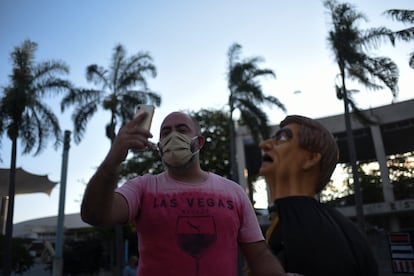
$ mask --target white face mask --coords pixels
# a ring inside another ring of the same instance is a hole
[[[192,148],[191,150],[193,140],[197,139],[198,136],[191,138],[183,134],[173,131],[159,142],[159,149],[163,160],[166,165],[174,168],[183,166],[191,162],[193,158],[199,151],[192,152]]]

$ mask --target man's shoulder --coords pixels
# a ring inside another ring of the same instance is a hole
[[[209,172],[209,177],[211,177],[213,179],[225,182],[230,184],[234,184],[239,186],[239,184],[232,180],[226,177],[225,177],[213,172]]]
[[[246,194],[244,190],[241,185],[234,181],[230,179],[220,175],[213,173],[209,172],[209,179],[210,185],[212,185],[216,187],[217,188],[226,190],[231,193],[239,194],[244,195]]]
[[[124,183],[125,185],[140,186],[140,187],[147,186],[153,186],[157,183],[161,183],[166,180],[165,179],[165,173],[163,172],[159,174],[152,174],[148,173],[134,177],[129,179]]]

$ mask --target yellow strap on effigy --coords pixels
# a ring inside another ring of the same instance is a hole
[[[271,236],[279,221],[279,217],[277,213],[278,212],[271,212],[270,215],[271,220],[271,224],[267,230],[266,233],[266,241],[268,245]]]
[[[279,221],[279,217],[277,213],[278,212],[271,212],[270,214],[271,224],[267,230],[265,239],[267,244],[269,244],[269,241],[271,236]],[[246,276],[252,276],[250,269],[247,266],[246,271]]]

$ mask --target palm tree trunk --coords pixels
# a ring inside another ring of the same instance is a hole
[[[8,193],[9,199],[8,204],[6,226],[5,242],[3,254],[3,268],[2,275],[7,276],[11,275],[12,267],[12,262],[13,256],[12,249],[13,251],[12,244],[13,222],[14,205],[15,189],[16,167],[17,140],[17,136],[15,135],[12,140],[12,149],[10,170],[9,177],[9,189]]]
[[[343,94],[344,106],[345,114],[344,114],[347,138],[348,151],[352,170],[353,177],[355,198],[356,212],[356,216],[358,224],[361,230],[365,233],[365,224],[363,210],[363,203],[362,196],[359,179],[358,168],[356,160],[356,153],[353,135],[349,109],[348,97],[346,88],[345,83],[345,77],[342,73],[342,82]]]
[[[231,171],[231,179],[237,183],[238,183],[239,179],[238,174],[238,170],[236,154],[236,136],[235,123],[233,120],[234,105],[233,94],[232,90],[230,88],[229,102],[230,114],[229,118],[230,136],[230,151]]]
[[[232,116],[230,116],[230,139],[231,159],[231,176],[232,180],[238,183],[239,179],[238,174],[238,170],[236,152],[236,144],[235,137],[236,139],[235,123],[232,118]]]
[[[125,262],[124,259],[124,248],[123,243],[124,245],[123,236],[123,226],[118,224],[114,226],[115,230],[115,275],[117,276],[121,276],[123,271],[123,267]],[[114,116],[112,116],[111,123],[111,128],[110,137],[111,145],[112,145],[115,138],[115,129]]]

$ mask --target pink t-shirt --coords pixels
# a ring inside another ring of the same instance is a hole
[[[252,206],[244,190],[236,183],[212,173],[204,183],[192,184],[176,181],[170,177],[165,172],[158,175],[147,174],[130,180],[116,190],[127,199],[129,207],[129,220],[135,222],[137,231],[139,252],[139,276],[174,275],[187,276],[237,276],[237,262],[238,242],[245,243],[260,241],[264,239]]]

